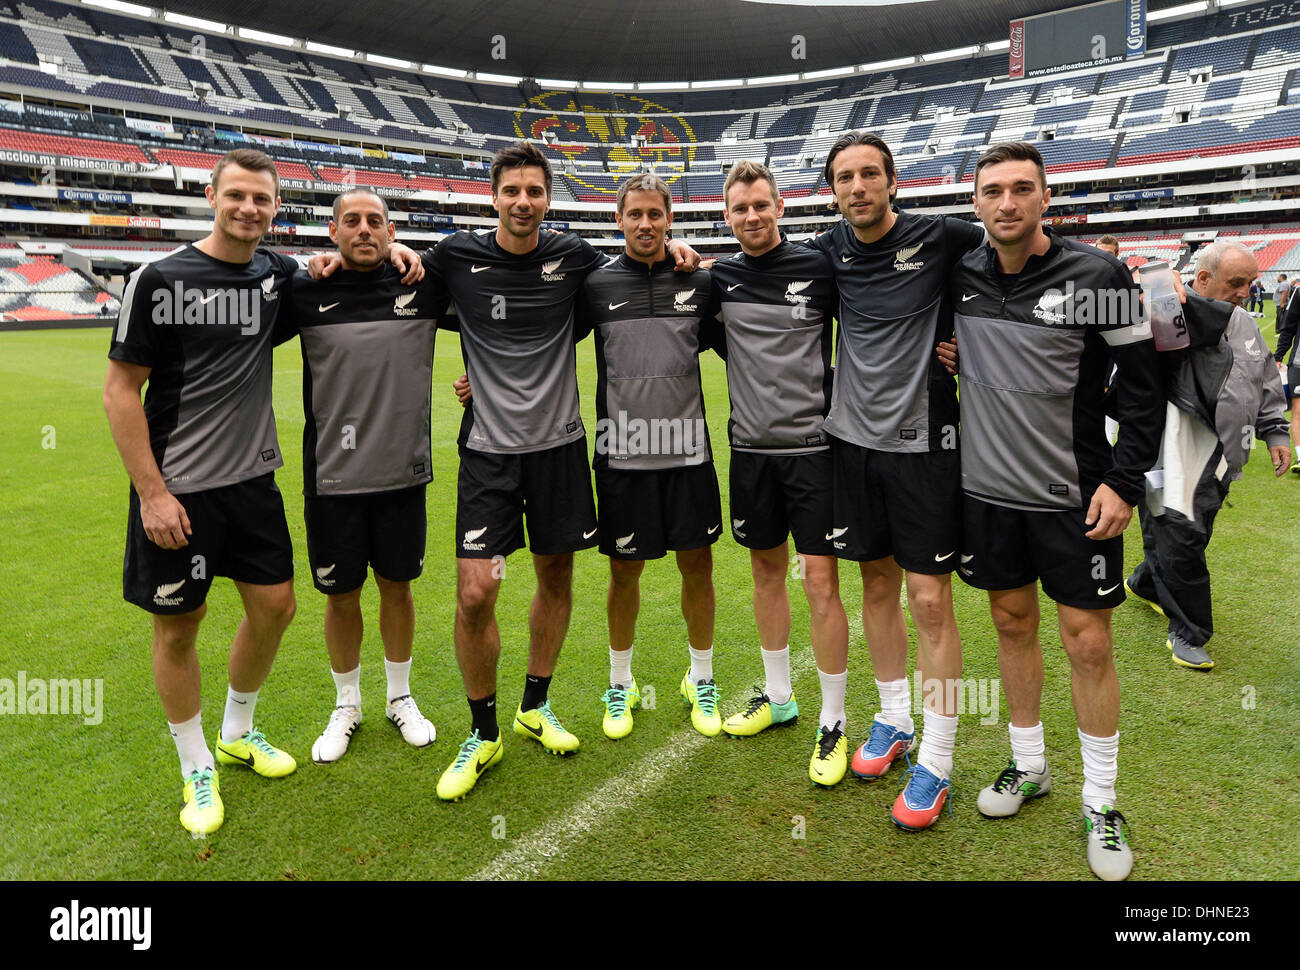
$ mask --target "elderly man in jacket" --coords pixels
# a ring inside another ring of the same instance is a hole
[[[1140,511],[1145,557],[1127,581],[1128,590],[1169,619],[1167,644],[1177,665],[1208,671],[1214,664],[1205,647],[1213,632],[1210,579],[1205,554],[1215,518],[1232,481],[1239,479],[1256,437],[1266,442],[1277,477],[1285,473],[1291,458],[1280,376],[1253,317],[1241,307],[1258,272],[1256,258],[1242,245],[1219,240],[1201,251],[1191,289],[1201,296],[1221,302],[1218,314],[1188,315],[1193,341],[1188,350],[1165,355],[1168,407],[1161,463],[1148,476],[1147,494]]]

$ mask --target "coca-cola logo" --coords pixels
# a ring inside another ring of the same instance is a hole
[[[1011,55],[1017,58],[1021,56],[1023,45],[1023,27],[1016,27],[1011,34]]]

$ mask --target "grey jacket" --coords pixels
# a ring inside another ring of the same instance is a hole
[[[1188,520],[1197,531],[1204,531],[1206,513],[1217,510],[1250,454],[1250,430],[1271,445],[1287,443],[1287,432],[1279,377],[1253,318],[1238,308],[1188,292],[1186,316],[1192,341],[1189,349],[1162,354],[1167,402],[1165,426],[1159,460],[1147,477],[1147,503],[1155,515],[1173,514]]]

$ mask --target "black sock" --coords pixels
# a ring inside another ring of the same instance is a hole
[[[547,701],[548,692],[551,676],[542,677],[529,674],[526,679],[524,692],[520,707],[524,711],[536,709]]]
[[[498,739],[499,733],[496,717],[496,696],[495,692],[480,700],[468,698],[472,719],[472,730],[477,730],[481,739],[488,741],[494,741]]]

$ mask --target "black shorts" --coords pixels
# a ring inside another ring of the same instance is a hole
[[[710,462],[701,466],[647,471],[596,469],[595,476],[600,512],[600,551],[605,555],[623,560],[644,560],[661,558],[670,550],[690,550],[710,545],[720,537],[722,524],[719,489],[714,465]]]
[[[1044,592],[1057,603],[1082,609],[1110,609],[1125,601],[1122,535],[1099,541],[1086,538],[1085,510],[1029,511],[999,506],[965,495],[963,543],[959,573],[970,586],[989,591],[1012,590],[1040,580]]]
[[[830,534],[833,522],[833,463],[829,448],[817,452],[792,455],[767,454],[733,450],[730,465],[730,512],[733,538],[741,545],[751,549],[769,549],[782,545],[792,533],[797,553],[808,555],[834,555]]]
[[[304,505],[308,554],[314,585],[325,594],[347,593],[363,586],[370,567],[381,578],[394,582],[410,581],[421,575],[425,552],[427,522],[425,500],[426,486],[422,484],[406,489],[351,495],[307,496]]]
[[[193,611],[203,604],[214,576],[223,576],[249,584],[274,585],[293,579],[293,554],[282,498],[271,472],[253,479],[220,488],[175,496],[186,512],[192,530],[186,546],[175,550],[164,549],[147,539],[141,518],[139,496],[130,488],[127,537],[123,573],[123,595],[126,600],[153,614],[181,614]]]
[[[555,555],[592,547],[596,544],[597,524],[585,438],[558,447],[537,452],[505,454],[485,453],[460,446],[456,539],[457,558],[490,558],[504,556],[524,546],[524,519],[527,519],[528,546],[535,555]]]
[[[961,485],[960,458],[958,450],[918,453],[890,453],[866,448],[831,437],[834,472],[834,523],[830,534],[835,556],[861,562],[892,556],[903,570],[924,574],[945,574],[957,567],[957,552],[961,544]]]
[[[1290,399],[1293,400],[1300,396],[1300,365],[1290,365],[1287,369],[1287,391]],[[1290,408],[1290,400],[1287,400],[1287,408]]]

